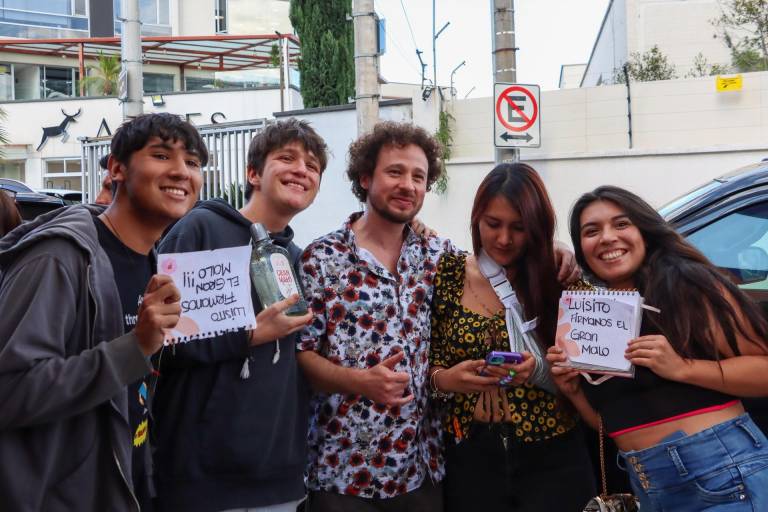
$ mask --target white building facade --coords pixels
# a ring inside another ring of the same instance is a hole
[[[581,83],[585,87],[614,83],[616,74],[633,53],[642,54],[656,45],[675,68],[679,78],[683,78],[690,72],[699,53],[711,64],[729,65],[730,53],[722,38],[716,36],[718,32],[711,22],[721,14],[719,0],[610,0]]]
[[[80,138],[107,135],[122,123],[121,107],[116,90],[111,97],[100,96],[100,91],[81,87],[81,76],[93,74],[99,55],[119,55],[121,0],[4,0],[0,8],[0,106],[7,114],[2,123],[10,138],[0,165],[0,178],[18,179],[35,188],[80,189],[82,172]],[[164,111],[187,117],[194,124],[226,123],[273,117],[274,113],[304,107],[299,93],[300,79],[296,66],[299,50],[288,16],[289,0],[140,0],[140,12],[143,41],[143,83],[145,112]],[[44,128],[63,127],[61,134],[44,138]],[[278,63],[274,59],[273,47],[278,53]]]

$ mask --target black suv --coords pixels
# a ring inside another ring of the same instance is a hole
[[[716,265],[728,273],[736,284],[749,295],[762,307],[764,313],[768,318],[768,160],[742,168],[718,178],[695,189],[660,209],[661,215]],[[745,405],[763,431],[768,432],[768,398],[744,400]]]
[[[23,220],[31,220],[42,214],[64,206],[65,202],[63,199],[36,192],[25,184],[16,180],[5,178],[0,178],[0,190],[8,193],[15,198],[15,202]]]

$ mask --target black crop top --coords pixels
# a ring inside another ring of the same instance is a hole
[[[696,386],[664,379],[645,367],[635,366],[635,378],[614,377],[598,385],[593,385],[583,380],[581,386],[589,402],[601,416],[607,432],[613,434],[635,427],[668,419],[702,409],[726,404],[737,399],[730,395]],[[645,317],[647,312],[644,316],[642,335],[651,334],[650,324]]]

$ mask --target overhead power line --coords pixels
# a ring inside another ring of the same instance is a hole
[[[414,33],[405,7],[403,1],[404,0],[400,0],[400,4],[405,18],[407,23],[408,28],[412,39],[413,44],[415,49],[418,49],[419,47],[415,39]]]

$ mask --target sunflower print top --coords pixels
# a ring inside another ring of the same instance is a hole
[[[509,340],[505,319],[500,314],[490,318],[471,311],[461,304],[465,277],[466,254],[444,253],[439,263],[435,280],[435,293],[432,306],[430,360],[431,366],[451,367],[467,359],[484,359],[491,350],[509,350]],[[523,442],[538,442],[567,432],[576,425],[576,417],[560,398],[542,389],[527,383],[521,386],[507,388],[508,417],[515,426],[514,435],[517,440]],[[448,401],[443,420],[444,429],[458,441],[467,437],[481,393],[456,394]],[[489,330],[497,335],[488,337]]]

